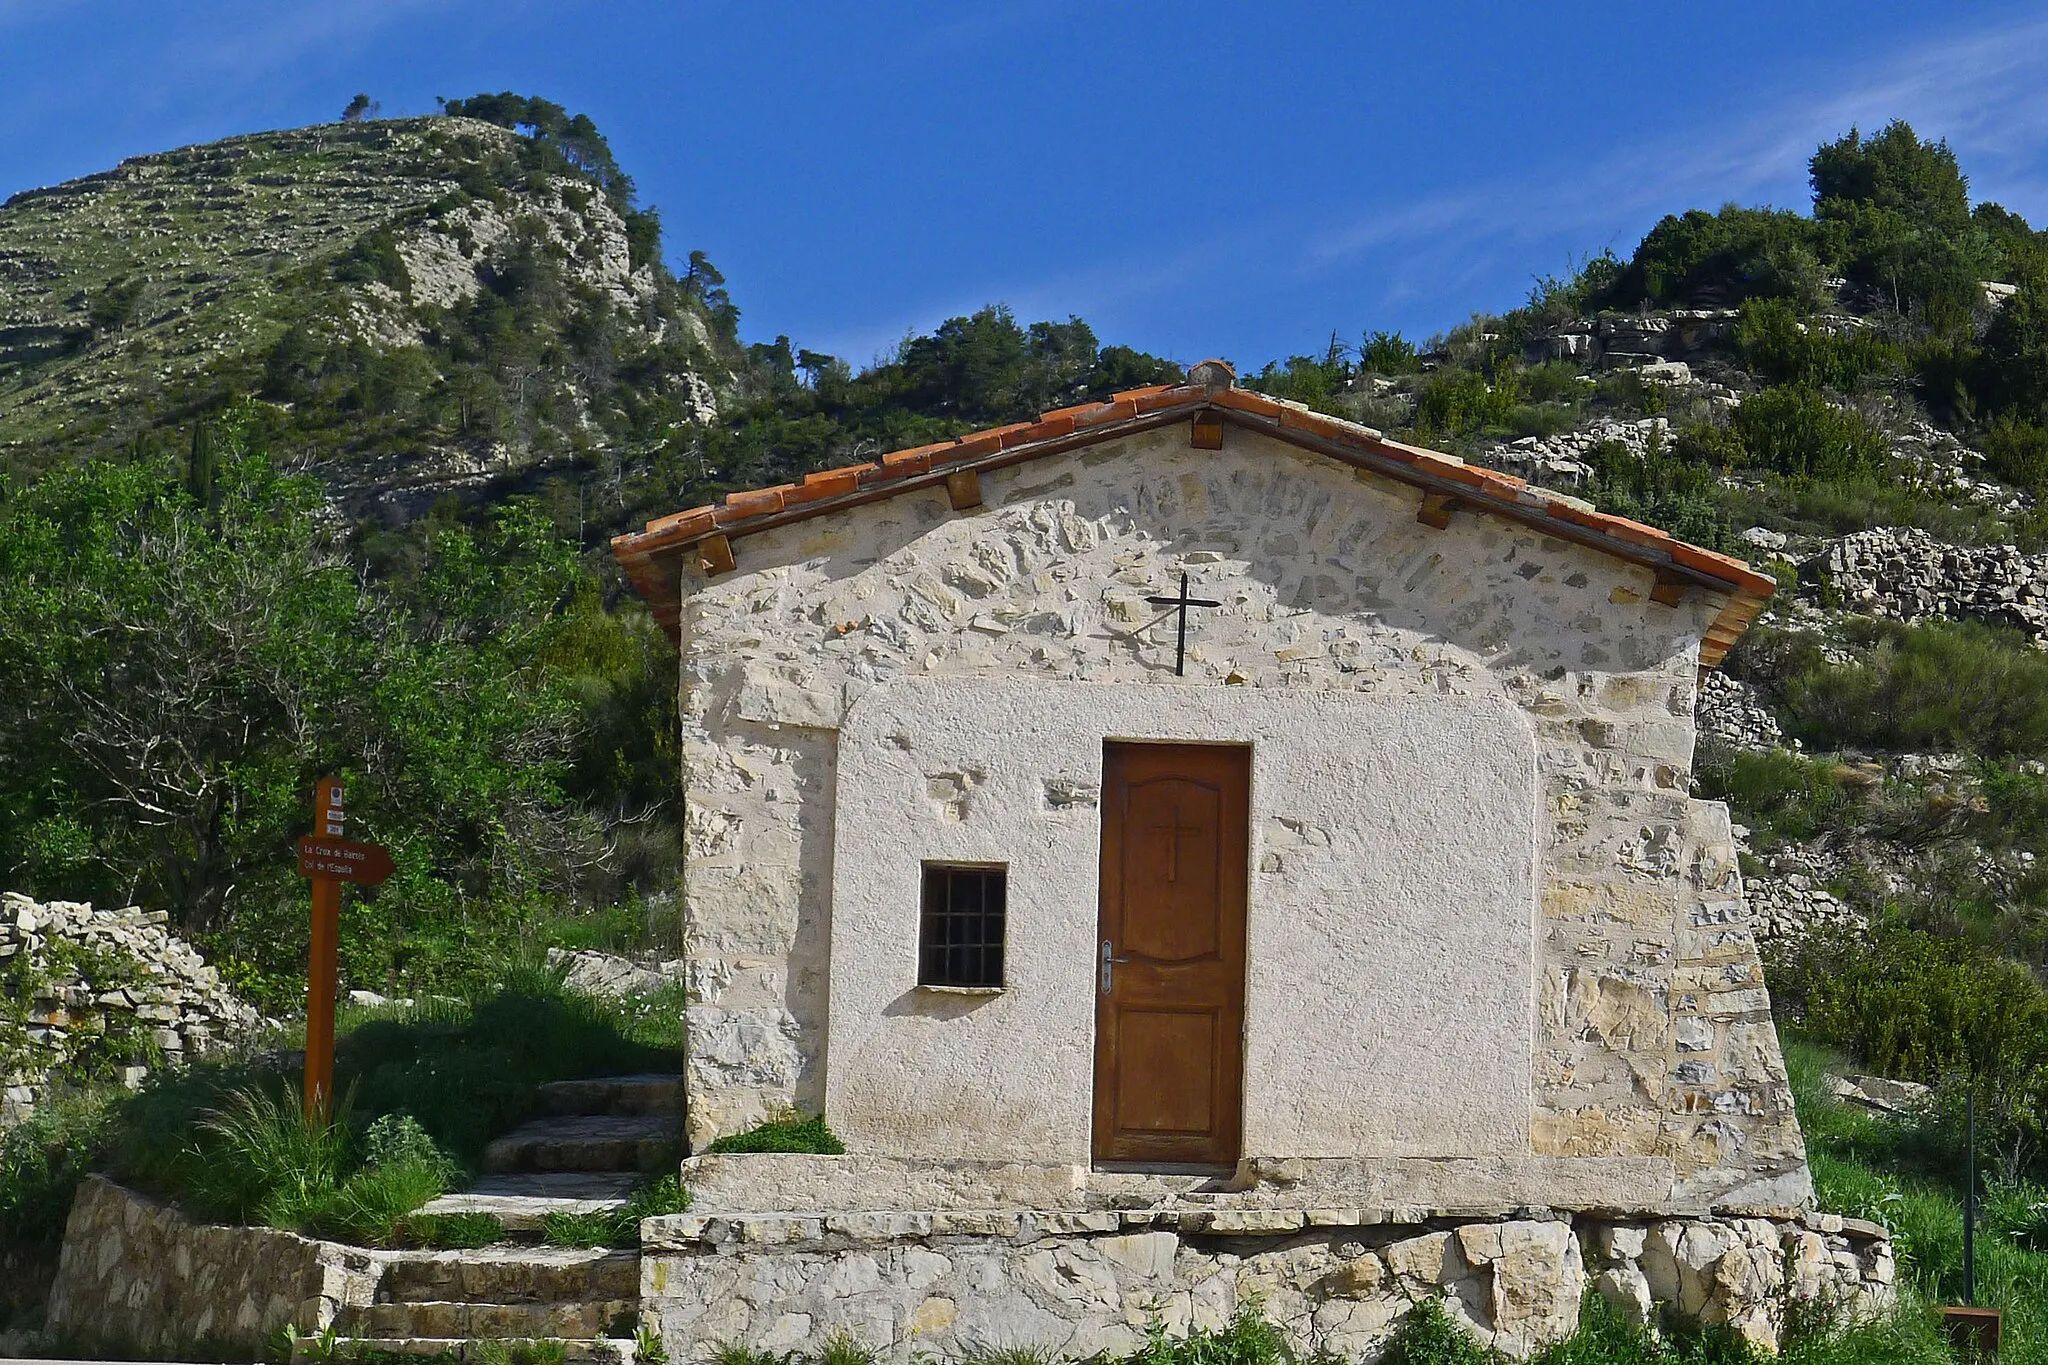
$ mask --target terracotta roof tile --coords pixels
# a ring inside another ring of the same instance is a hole
[[[1380,432],[1245,389],[1187,384],[1142,387],[1117,393],[1110,399],[1047,412],[1032,422],[1014,423],[880,456],[879,461],[807,474],[801,483],[729,494],[722,505],[691,509],[655,519],[643,530],[614,537],[612,551],[673,639],[677,636],[684,550],[715,530],[737,537],[836,507],[842,499],[863,502],[901,488],[926,487],[953,470],[1033,458],[1029,447],[1068,448],[1078,432],[1082,443],[1111,439],[1125,428],[1141,430],[1173,419],[1158,414],[1209,408],[1243,415],[1254,428],[1323,444],[1309,447],[1400,479],[1456,485],[1472,508],[1526,521],[1590,546],[1661,569],[1676,568],[1710,589],[1731,594],[1701,643],[1701,665],[1715,667],[1775,589],[1773,581],[1736,558],[1686,544],[1655,527],[1597,511],[1528,484],[1525,479],[1469,464],[1436,451],[1387,439]]]

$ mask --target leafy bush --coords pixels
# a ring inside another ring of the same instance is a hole
[[[2039,490],[2048,485],[2048,428],[2005,414],[1994,420],[1982,434],[1981,443],[1989,468],[2001,480],[2024,489]]]
[[[1727,546],[1732,532],[1720,506],[1715,476],[1709,467],[1677,457],[1660,442],[1653,442],[1640,456],[1618,440],[1600,442],[1585,456],[1594,471],[1592,490],[1600,509],[1657,526],[1697,545],[1717,549]]]
[[[1660,306],[1715,303],[1735,304],[1752,297],[1786,298],[1805,310],[1820,302],[1822,272],[1813,222],[1788,211],[1740,208],[1731,204],[1711,214],[1699,209],[1663,218],[1649,231],[1607,295],[1607,301],[1625,306],[1646,302]]]
[[[1771,978],[1775,1002],[1809,1037],[1854,1050],[1864,1064],[1884,1075],[1934,1084],[1966,1084],[1976,1088],[1989,1142],[2018,1143],[2016,1150],[2038,1149],[2048,1112],[2048,994],[2025,965],[1983,947],[1903,927],[1887,927],[1866,940],[1850,936],[1805,938],[1773,960]]]
[[[1905,370],[1907,358],[1903,348],[1861,329],[1842,336],[1802,324],[1794,307],[1782,299],[1754,299],[1744,304],[1736,332],[1737,347],[1746,368],[1773,384],[1798,384],[1847,390],[1866,374],[1896,374]]]
[[[1417,347],[1398,332],[1373,331],[1366,334],[1360,349],[1359,368],[1369,373],[1391,376],[1412,373],[1417,369],[1419,356]]]
[[[1836,407],[1821,392],[1804,383],[1771,387],[1747,399],[1733,414],[1730,424],[1752,463],[1784,475],[1829,478],[1874,472],[1888,464],[1888,446],[1883,436],[1860,417]]]
[[[1863,628],[1864,656],[1853,663],[1831,663],[1813,645],[1804,646],[1785,665],[1780,689],[1792,730],[1814,747],[1829,748],[1863,746],[1903,752],[1969,752],[1995,756],[2035,754],[2048,750],[2048,660],[2015,632],[1974,623],[1931,621],[1910,626],[1873,622]]]
[[[86,1092],[62,1097],[38,1107],[28,1118],[0,1132],[0,1252],[10,1248],[55,1248],[79,1183],[97,1162],[106,1138],[113,1107],[104,1093]]]
[[[1810,840],[1825,832],[1842,828],[1852,817],[1856,806],[1853,790],[1844,782],[1840,766],[1832,760],[1811,758],[1781,749],[1755,750],[1703,747],[1695,764],[1695,777],[1700,795],[1726,801],[1741,822],[1750,827],[1756,847],[1767,850],[1789,842]]]
[[[830,1130],[822,1115],[808,1116],[788,1115],[767,1120],[746,1132],[726,1135],[715,1140],[704,1149],[709,1153],[805,1153],[831,1155],[844,1155],[844,1146]]]
[[[2025,1179],[1992,1180],[1987,1185],[1983,1200],[1985,1224],[1992,1232],[2029,1251],[2048,1252],[2048,1186]]]
[[[1517,374],[1506,369],[1491,382],[1478,370],[1448,367],[1432,376],[1419,394],[1414,425],[1424,436],[1470,437],[1490,428],[1507,426],[1522,396]]]

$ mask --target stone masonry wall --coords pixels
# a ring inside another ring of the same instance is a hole
[[[262,1021],[253,1008],[233,995],[197,952],[163,928],[167,915],[133,908],[110,910],[73,902],[40,903],[17,893],[0,895],[0,1127],[24,1119],[42,1099],[54,1074],[83,1061],[117,1069],[131,1083],[145,1075],[144,1058],[152,1052],[172,1064],[252,1032]]]
[[[1833,1217],[1609,1222],[1554,1217],[1454,1224],[1357,1224],[1358,1211],[1140,1211],[1075,1213],[981,1212],[663,1217],[643,1222],[642,1312],[676,1360],[709,1361],[729,1343],[776,1355],[844,1332],[895,1360],[962,1358],[1025,1347],[1070,1360],[1133,1350],[1155,1319],[1173,1333],[1222,1326],[1240,1306],[1256,1302],[1303,1356],[1321,1349],[1372,1362],[1411,1305],[1435,1297],[1481,1341],[1520,1358],[1572,1333],[1588,1288],[1639,1322],[1662,1307],[1688,1319],[1728,1324],[1756,1344],[1775,1347],[1788,1301],[1819,1302],[1849,1314],[1878,1312],[1892,1302],[1896,1265],[1882,1229]]]
[[[374,1254],[273,1229],[195,1225],[172,1208],[94,1176],[82,1186],[67,1225],[61,1259],[48,1304],[47,1325],[53,1332],[74,1334],[86,1342],[159,1354],[204,1344],[261,1352],[281,1326],[315,1332],[332,1324],[343,1305],[369,1303],[378,1274]]]
[[[682,697],[686,809],[685,933],[690,983],[689,1135],[698,1145],[783,1107],[822,1108],[836,729],[863,691],[888,677],[976,675],[1417,695],[1505,695],[1536,726],[1542,823],[1536,914],[1538,1023],[1534,1155],[1668,1161],[1674,1195],[1721,1207],[1792,1208],[1810,1191],[1722,808],[1689,799],[1698,641],[1720,600],[1692,589],[1673,607],[1651,602],[1651,571],[1497,518],[1457,511],[1443,531],[1416,522],[1417,492],[1234,427],[1220,452],[1193,451],[1179,426],[983,474],[984,508],[956,514],[936,489],[744,538],[734,573],[684,582]],[[1172,622],[1143,601],[1185,572],[1195,592],[1226,603],[1192,619],[1186,678],[1174,677]],[[1273,851],[1255,829],[1253,865]]]

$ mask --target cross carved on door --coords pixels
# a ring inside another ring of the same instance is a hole
[[[1147,834],[1166,836],[1169,845],[1166,881],[1177,881],[1178,851],[1182,835],[1199,835],[1204,831],[1201,825],[1181,824],[1178,803],[1175,803],[1167,823],[1146,826]]]

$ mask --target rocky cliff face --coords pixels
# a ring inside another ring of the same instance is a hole
[[[708,421],[737,354],[629,229],[620,204],[563,166],[541,167],[520,134],[471,119],[428,118],[264,133],[128,160],[105,173],[13,195],[0,210],[0,466],[21,470],[122,447],[151,432],[169,446],[193,423],[252,393],[276,403],[280,443],[327,471],[349,510],[401,521],[439,497],[595,457],[650,436],[622,414],[619,375],[632,368],[634,398],[667,398],[666,422]]]

